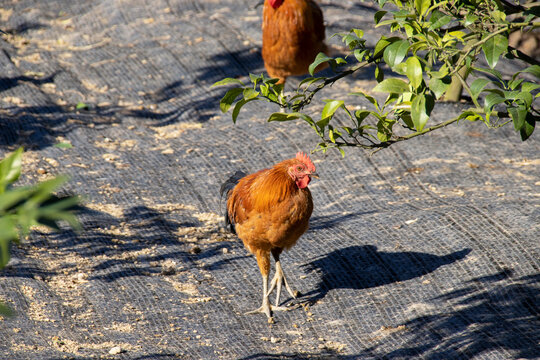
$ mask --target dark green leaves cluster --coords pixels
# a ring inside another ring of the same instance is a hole
[[[33,226],[44,225],[54,229],[59,229],[58,222],[64,221],[74,228],[78,228],[78,222],[72,211],[79,204],[79,197],[69,196],[62,198],[56,197],[52,193],[68,179],[64,176],[45,181],[33,186],[13,187],[12,184],[19,178],[21,171],[23,149],[19,148],[0,162],[0,270],[8,263],[10,256],[10,242],[19,242],[21,238],[27,236]],[[0,314],[7,316],[10,312],[8,308],[0,303]]]
[[[322,138],[317,149],[325,151],[330,147],[356,146],[370,149],[386,147],[397,141],[406,140],[463,119],[483,122],[489,127],[499,127],[511,121],[523,140],[531,136],[540,117],[536,100],[539,96],[540,63],[509,46],[508,37],[512,31],[526,31],[539,27],[538,17],[540,7],[524,7],[494,0],[488,0],[479,2],[466,0],[434,2],[430,0],[415,0],[404,2],[397,0],[379,0],[380,11],[374,14],[375,27],[387,27],[394,36],[381,36],[373,49],[366,48],[362,29],[353,29],[347,33],[336,34],[351,51],[346,57],[332,58],[324,54],[319,54],[309,69],[312,76],[315,68],[326,61],[339,74],[333,77],[311,77],[302,81],[295,93],[287,97],[282,94],[283,87],[276,84],[276,80],[250,75],[252,84],[246,85],[235,79],[227,79],[214,85],[235,83],[238,87],[230,89],[221,101],[221,108],[225,113],[236,100],[232,121],[236,121],[240,108],[249,101],[264,100],[277,104],[292,114],[276,113],[269,116],[269,121],[286,121],[302,119]],[[369,109],[353,111],[351,106],[338,99],[327,99],[319,121],[302,112],[318,91],[342,78],[362,69],[371,64],[377,84],[371,92],[383,95],[384,99],[361,91],[350,94],[362,97],[372,105]],[[447,98],[458,98],[464,89],[473,105],[455,118],[436,124],[430,124],[430,118],[436,103]],[[529,66],[506,80],[495,67],[503,56],[528,62]],[[483,58],[489,67],[483,67],[477,62]],[[393,4],[392,10],[383,10],[386,3]],[[339,112],[341,118],[336,122],[332,121]]]
[[[279,79],[267,78],[262,74],[258,77],[252,74],[249,74],[251,82],[251,85],[247,86],[240,80],[232,78],[226,78],[213,84],[213,86],[218,86],[234,84],[238,86],[228,90],[221,100],[220,103],[220,108],[222,112],[227,112],[236,100],[236,103],[233,109],[232,116],[233,122],[235,123],[242,107],[251,101],[264,99],[264,100],[281,105],[285,104],[282,93],[283,89],[283,84],[277,84],[278,80]]]

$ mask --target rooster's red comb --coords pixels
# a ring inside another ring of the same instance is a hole
[[[316,170],[315,166],[311,160],[308,155],[302,152],[298,152],[296,155],[296,159],[302,162],[311,173],[315,172]]]

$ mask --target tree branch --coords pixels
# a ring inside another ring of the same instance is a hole
[[[346,146],[359,147],[365,149],[374,149],[374,151],[370,153],[370,156],[381,150],[390,146],[395,143],[405,141],[430,132],[443,128],[461,120],[464,118],[460,115],[456,117],[422,130],[407,135],[395,137],[387,141],[382,142],[378,143],[366,144],[358,143],[356,144],[345,141],[336,141],[334,144],[337,146]],[[491,114],[502,118],[510,116],[505,112],[492,111]],[[482,108],[471,108],[464,111],[470,111],[479,114],[485,113]]]
[[[526,62],[532,65],[539,65],[540,67],[540,61],[536,59],[529,56],[518,49],[508,45],[508,49],[510,53],[517,58]]]
[[[318,92],[328,85],[333,83],[340,79],[349,75],[370,64],[374,61],[365,61],[352,68],[351,68],[340,73],[333,77],[325,79],[323,83],[319,84],[314,90],[312,90],[308,96],[298,104],[291,107],[293,111],[297,111],[309,104],[317,92]]]

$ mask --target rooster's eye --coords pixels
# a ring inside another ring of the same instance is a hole
[[[301,171],[304,169],[300,166],[297,166],[297,171]]]

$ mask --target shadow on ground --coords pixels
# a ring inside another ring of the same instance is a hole
[[[364,289],[412,279],[434,271],[441,266],[450,264],[464,258],[470,253],[471,249],[464,249],[447,255],[441,256],[418,252],[379,252],[375,246],[367,245],[363,246],[352,246],[341,249],[335,250],[305,265],[307,271],[314,271],[321,274],[321,279],[316,289],[306,295],[312,303],[324,297],[330,290],[343,288],[352,289]]]
[[[431,314],[417,317],[404,324],[411,339],[398,349],[390,352],[385,352],[373,347],[359,355],[388,359],[406,359],[413,358],[436,359],[468,359],[483,355],[489,357],[489,353],[495,351],[507,358],[537,359],[540,352],[540,274],[515,279],[511,285],[504,285],[498,282],[511,277],[511,272],[504,270],[492,276],[473,279],[457,290],[448,291],[433,299],[437,311]],[[386,341],[397,340],[397,336]]]
[[[33,238],[42,240],[27,241],[24,246],[30,246],[47,248],[53,245],[44,239],[54,239],[54,248],[68,255],[72,254],[93,260],[88,279],[110,282],[123,278],[137,276],[147,276],[163,274],[164,269],[162,265],[165,260],[172,260],[180,266],[179,270],[186,270],[197,261],[212,258],[223,254],[223,248],[238,246],[236,239],[226,234],[220,234],[217,227],[207,227],[189,213],[181,214],[182,221],[176,221],[165,218],[165,214],[144,206],[135,206],[124,211],[120,216],[116,217],[104,212],[83,208],[79,215],[84,230],[80,234],[67,229],[59,233],[44,234]],[[23,264],[14,264],[1,273],[4,277],[26,277],[31,278],[37,276],[46,279],[54,274],[43,270],[29,267]],[[189,229],[189,238],[184,238],[178,234],[183,229]],[[73,262],[66,259],[66,267],[74,266]],[[224,265],[233,259],[220,260],[220,264]],[[36,231],[37,236],[41,233]]]

